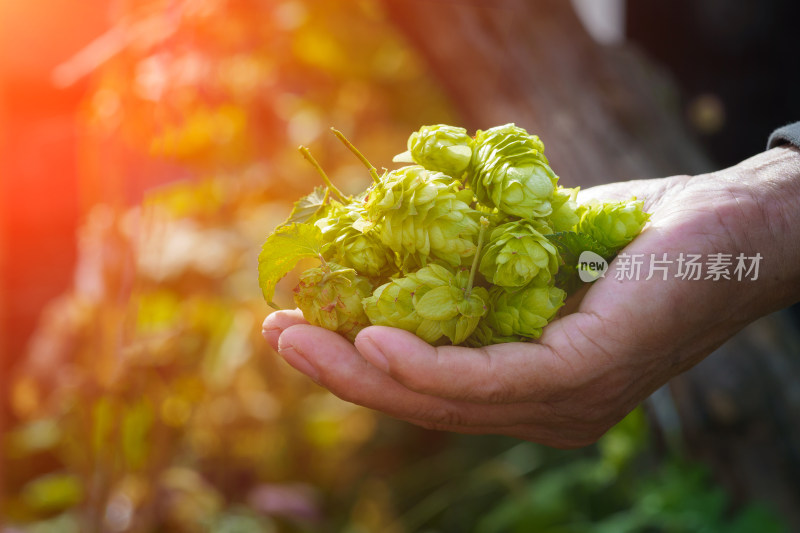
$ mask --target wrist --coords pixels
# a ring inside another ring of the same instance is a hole
[[[800,208],[800,148],[784,145],[759,154],[736,165],[727,176],[729,192],[736,197],[746,197],[753,207],[752,211],[744,214],[734,226],[743,237],[750,254],[760,253],[763,258],[759,282],[753,287],[757,292],[756,308],[765,307],[764,312],[770,312],[800,301]]]

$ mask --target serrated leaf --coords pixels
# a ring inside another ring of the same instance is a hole
[[[579,277],[575,266],[565,264],[560,267],[558,272],[555,277],[555,285],[565,291],[567,295],[571,295],[585,284]]]
[[[329,192],[326,186],[318,186],[308,195],[295,202],[294,206],[288,218],[281,226],[287,226],[294,223],[305,223],[314,220],[326,204],[329,196]]]
[[[309,257],[318,257],[321,252],[323,240],[321,231],[315,225],[293,223],[278,228],[266,239],[258,258],[259,284],[266,301],[271,303],[277,282],[293,269],[301,259]]]
[[[544,236],[557,247],[560,255],[566,264],[577,264],[580,254],[585,251],[591,251],[599,255],[608,260],[614,257],[615,252],[601,244],[590,235],[586,234],[569,231],[564,231],[546,235]]]
[[[559,267],[555,280],[556,285],[571,294],[583,285],[577,274],[577,266],[581,252],[591,251],[610,261],[616,255],[615,251],[608,248],[601,244],[589,235],[570,231],[565,231],[546,235],[544,236],[557,247],[562,263]]]

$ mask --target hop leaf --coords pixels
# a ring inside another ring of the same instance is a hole
[[[467,179],[479,202],[498,208],[501,212],[523,218],[545,217],[551,214],[553,209],[551,203],[558,178],[550,167],[544,154],[544,146],[538,137],[529,135],[525,130],[511,123],[484,131],[477,131],[475,138],[475,147],[472,166]]]
[[[329,194],[328,188],[323,186],[318,186],[308,195],[295,202],[293,209],[288,219],[281,225],[288,225],[294,223],[299,223],[312,222],[322,216],[325,211]]]
[[[580,255],[585,251],[591,251],[609,261],[615,256],[616,252],[599,243],[591,235],[565,231],[551,234],[545,236],[558,248],[561,261],[558,273],[555,279],[555,285],[571,294],[582,285],[577,270]]]
[[[258,257],[259,284],[266,301],[271,304],[277,282],[293,269],[302,258],[320,256],[322,245],[322,235],[319,229],[313,225],[292,223],[286,226],[280,227],[267,238]]]
[[[367,279],[359,275],[352,269],[328,261],[320,267],[310,269],[301,274],[299,284],[294,290],[296,303],[309,323],[340,333],[352,342],[359,331],[370,324],[362,305],[362,299],[372,293],[372,286]]]
[[[625,201],[602,203],[598,201],[593,201],[581,206],[581,217],[577,227],[578,232],[590,235],[597,241],[608,248],[619,250],[632,241],[635,236],[639,234],[649,218],[649,214],[643,212],[643,202],[633,198]]]
[[[414,162],[429,170],[441,172],[457,179],[461,177],[469,165],[472,158],[473,148],[473,140],[467,133],[466,129],[452,126],[439,124],[430,126],[423,126],[419,131],[412,133],[408,140],[408,152]]]
[[[564,231],[545,235],[547,239],[557,247],[563,264],[570,265],[577,265],[580,254],[585,251],[591,251],[607,260],[613,259],[615,251],[601,244],[590,235],[582,233]]]

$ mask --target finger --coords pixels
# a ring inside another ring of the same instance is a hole
[[[611,183],[580,190],[577,199],[579,204],[583,204],[593,199],[601,201],[627,200],[634,196],[644,201],[645,210],[650,211],[656,207],[662,197],[669,188],[679,183],[684,183],[691,177],[687,176],[674,176],[670,178],[660,179],[630,180],[632,181]]]
[[[582,301],[588,291],[591,287],[591,283],[584,283],[583,285],[567,298],[563,307],[558,312],[558,316],[565,316],[573,313],[579,309]]]
[[[578,192],[578,199],[579,203],[584,203],[590,200],[595,199],[600,201],[621,200],[629,199],[632,196],[639,196],[651,193],[660,186],[660,180],[630,180],[605,184],[583,189]]]
[[[289,327],[300,324],[307,324],[307,322],[298,308],[293,310],[280,310],[272,313],[266,317],[262,324],[262,334],[269,344],[276,350],[278,349],[278,340],[282,332]]]
[[[433,347],[409,332],[393,328],[374,326],[365,329],[356,337],[355,345],[363,357],[411,390],[433,396],[477,403],[495,404],[545,400],[564,385],[564,379],[572,372],[547,345],[531,343],[508,343],[476,348],[468,348],[452,346]]]
[[[297,325],[286,329],[281,336],[279,352],[293,367],[306,374],[343,400],[383,412],[399,419],[422,421],[431,426],[435,425],[466,428],[476,428],[485,433],[498,433],[496,426],[511,426],[541,419],[545,422],[562,422],[561,418],[550,420],[552,409],[548,405],[531,404],[497,405],[477,404],[429,396],[409,389],[365,360],[352,344],[337,334],[321,328],[305,325]]]
[[[570,370],[572,378],[566,383],[559,394],[555,394],[551,400],[555,405],[560,405],[564,415],[606,424],[615,422],[642,400],[647,394],[642,395],[642,390],[649,387],[649,377],[654,370],[651,366],[651,348],[640,343],[632,344],[627,333],[630,321],[622,317],[611,317],[605,314],[578,312],[552,322],[545,330],[540,342],[550,346]]]

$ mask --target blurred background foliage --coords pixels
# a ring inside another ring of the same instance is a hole
[[[348,532],[461,531],[496,532],[782,531],[781,523],[768,509],[755,505],[734,508],[704,468],[664,452],[638,409],[589,449],[565,452],[500,437],[466,437],[423,430],[341,401],[288,367],[261,339],[260,324],[268,309],[257,286],[255,263],[261,241],[288,213],[292,202],[318,184],[316,174],[295,151],[298,144],[308,144],[336,184],[347,193],[362,190],[370,180],[363,168],[328,132],[329,125],[343,130],[378,167],[404,148],[406,136],[423,123],[459,123],[459,119],[414,52],[389,23],[376,0],[341,2],[257,0],[143,0],[127,2],[118,24],[60,71],[64,84],[89,75],[92,87],[83,107],[80,190],[86,209],[72,287],[43,312],[26,357],[9,381],[10,420],[4,437],[5,493],[2,506],[7,532]],[[275,301],[290,307],[292,279],[280,285]]]

